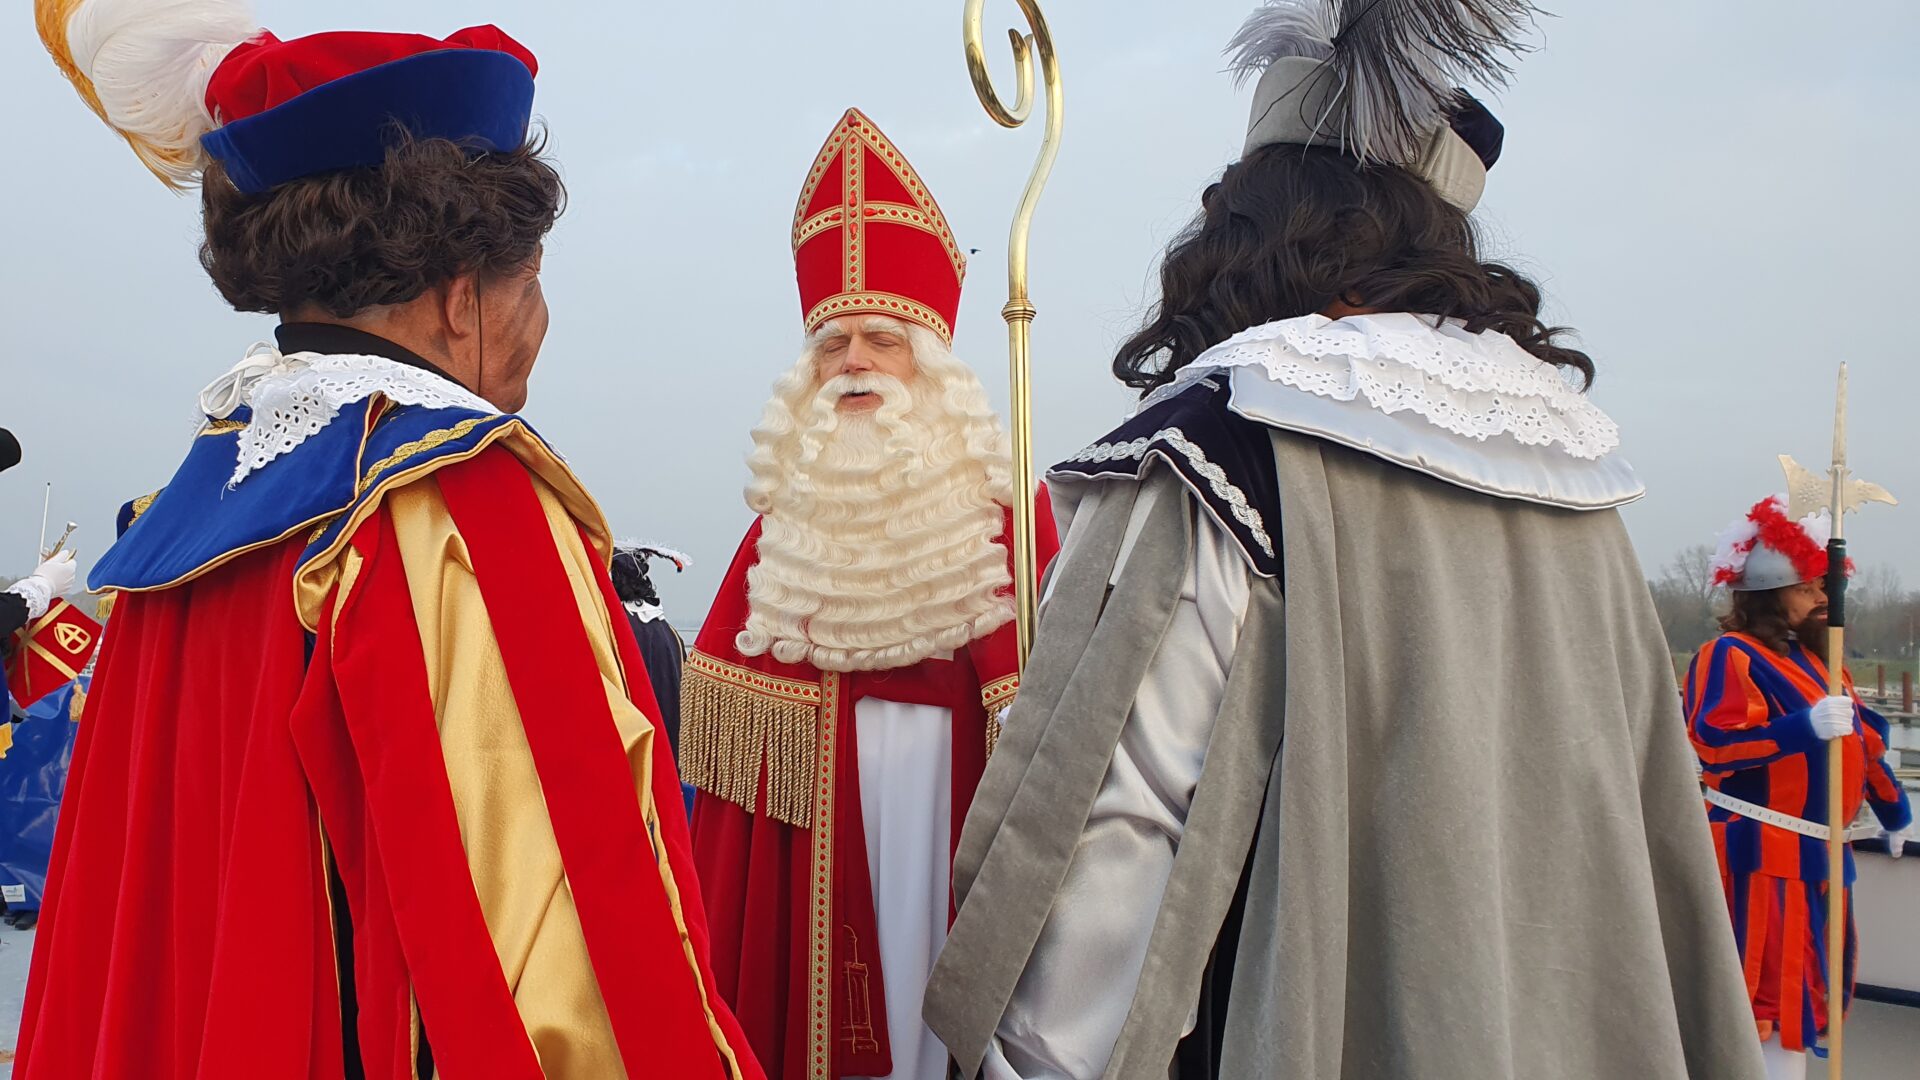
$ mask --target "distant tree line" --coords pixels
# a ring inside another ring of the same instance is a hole
[[[1893,567],[1874,565],[1856,571],[1847,593],[1847,650],[1850,656],[1898,660],[1915,660],[1916,630],[1920,628],[1920,590],[1907,591]],[[1725,612],[1726,593],[1713,585],[1711,563],[1714,551],[1706,545],[1695,545],[1676,554],[1648,584],[1671,651],[1688,654],[1719,633],[1719,616]]]

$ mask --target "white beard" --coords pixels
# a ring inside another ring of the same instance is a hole
[[[748,620],[736,643],[741,652],[832,671],[889,670],[950,653],[1004,625],[1013,617],[1007,550],[995,541],[1005,528],[1003,501],[1009,496],[1003,435],[972,372],[945,353],[945,363],[923,363],[913,389],[887,376],[841,376],[816,393],[789,373],[755,435],[754,474],[747,499],[764,517],[757,564],[748,574]],[[848,389],[873,389],[885,402],[871,414],[841,414],[833,406]]]

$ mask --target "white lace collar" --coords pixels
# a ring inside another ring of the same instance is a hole
[[[227,486],[231,487],[324,429],[344,407],[380,393],[398,404],[443,408],[453,407],[491,414],[500,410],[453,381],[425,369],[373,355],[299,353],[283,354],[270,344],[258,342],[235,367],[201,391],[200,408],[210,419],[225,419],[244,404],[253,411],[249,423],[238,432],[236,466]]]
[[[1618,425],[1571,384],[1561,370],[1532,356],[1505,334],[1492,331],[1469,334],[1459,321],[1399,313],[1330,318],[1316,314],[1252,327],[1202,353],[1168,385],[1148,396],[1141,408],[1154,404],[1217,370],[1258,366],[1272,382],[1340,402],[1359,402],[1388,415],[1410,410],[1435,428],[1473,440],[1509,439],[1528,447],[1551,447],[1579,460],[1598,461],[1619,446]]]
[[[662,606],[637,600],[623,602],[624,609],[643,623],[650,623],[663,617],[664,611]]]

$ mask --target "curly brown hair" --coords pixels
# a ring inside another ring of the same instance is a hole
[[[1495,330],[1506,334],[1539,359],[1577,372],[1589,386],[1595,369],[1588,355],[1556,341],[1565,329],[1548,327],[1540,320],[1541,290],[1511,267],[1480,260],[1475,232],[1466,213],[1446,202],[1431,185],[1401,166],[1361,165],[1335,148],[1274,145],[1261,148],[1231,166],[1203,195],[1201,212],[1168,249],[1161,270],[1161,297],[1145,326],[1121,346],[1112,365],[1117,378],[1142,392],[1163,384],[1205,350],[1249,327],[1328,310],[1337,302],[1364,309],[1463,319],[1467,331]]]
[[[380,166],[339,170],[293,181],[254,196],[239,192],[216,162],[208,167],[202,189],[204,238],[199,259],[224,298],[237,310],[281,314],[317,308],[342,319],[376,306],[404,303],[457,276],[476,272],[489,278],[510,275],[532,264],[566,202],[563,181],[544,153],[544,138],[536,138],[516,151],[476,153],[445,139],[400,139]]]

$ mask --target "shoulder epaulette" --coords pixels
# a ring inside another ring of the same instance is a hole
[[[352,500],[358,453],[368,438],[370,401],[349,404],[334,421],[237,487],[229,485],[236,455],[237,433],[251,420],[244,406],[228,419],[206,421],[185,458],[165,487],[122,508],[120,537],[91,569],[89,588],[151,591],[178,585],[250,551],[276,543],[330,516]]]
[[[450,457],[470,455],[507,425],[526,426],[517,416],[451,408],[392,406],[381,398],[347,404],[332,422],[239,483],[231,484],[238,433],[251,419],[244,407],[228,419],[206,422],[185,459],[165,488],[124,505],[118,517],[119,537],[89,575],[89,588],[152,591],[180,585],[247,553],[302,534],[307,540],[307,557],[329,545],[357,506],[380,490],[430,469]]]
[[[373,428],[363,447],[350,498],[313,528],[301,558],[302,565],[334,545],[349,523],[359,518],[358,509],[384,491],[448,463],[449,459],[464,459],[484,447],[499,430],[512,423],[525,424],[517,415],[480,412],[457,408],[402,407],[383,415]]]
[[[1282,564],[1279,542],[1280,504],[1268,428],[1230,411],[1224,375],[1201,380],[1176,395],[1144,409],[1101,440],[1049,470],[1049,481],[1137,479],[1148,462],[1157,458],[1172,467],[1214,520],[1228,532],[1255,572],[1266,577],[1279,577]]]

